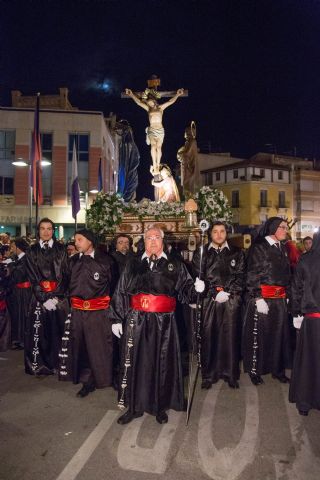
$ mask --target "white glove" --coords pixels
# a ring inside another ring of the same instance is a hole
[[[43,307],[47,310],[49,311],[56,310],[56,302],[52,299],[48,299],[47,301],[43,303]]]
[[[195,289],[197,293],[202,293],[204,291],[205,287],[205,282],[197,277],[194,283]]]
[[[293,317],[293,324],[296,329],[300,329],[301,327],[302,322],[304,318],[304,316],[300,315],[295,316],[297,317]]]
[[[219,291],[216,296],[215,299],[216,302],[220,303],[224,303],[228,301],[229,299],[230,293],[223,291]]]
[[[116,337],[120,338],[123,333],[122,324],[120,323],[114,323],[116,324],[112,324],[112,332]]]
[[[267,315],[269,311],[269,309],[268,305],[264,299],[262,298],[256,300],[256,306],[258,313],[266,314]]]
[[[59,302],[59,301],[57,297],[55,297],[51,300],[55,303],[56,306]]]

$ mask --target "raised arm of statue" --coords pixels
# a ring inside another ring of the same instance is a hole
[[[171,99],[164,103],[160,105],[161,110],[164,110],[171,105],[175,103],[178,98],[184,94],[184,89],[178,89],[176,95],[171,98]]]
[[[144,102],[136,95],[132,92],[132,90],[126,88],[125,91],[125,92],[129,97],[133,99],[136,104],[142,108],[147,111],[149,111],[149,109],[148,105]]]

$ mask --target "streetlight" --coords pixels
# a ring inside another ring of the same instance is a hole
[[[32,231],[32,206],[33,188],[31,184],[31,171],[32,165],[30,162],[26,162],[23,158],[18,158],[17,160],[12,162],[13,165],[19,167],[28,167],[29,173],[29,202],[28,200],[29,206],[29,232],[31,235]],[[51,162],[47,160],[43,159],[41,162],[41,166],[47,166],[51,165]]]

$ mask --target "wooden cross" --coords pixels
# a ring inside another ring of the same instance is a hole
[[[161,82],[160,78],[156,77],[158,76],[152,75],[151,79],[147,80],[148,88],[150,91],[154,90],[157,94],[159,98],[169,98],[173,97],[176,93],[176,91],[158,91],[158,86],[160,86]],[[142,98],[145,92],[133,92],[140,98]],[[121,98],[131,98],[124,92],[121,93]],[[182,94],[181,97],[188,97],[188,90],[184,90],[183,96]]]

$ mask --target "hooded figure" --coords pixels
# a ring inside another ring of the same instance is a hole
[[[248,253],[246,280],[246,306],[244,322],[242,343],[244,371],[248,373],[254,386],[263,383],[261,375],[271,373],[273,377],[284,383],[290,381],[285,375],[285,369],[291,368],[292,360],[290,333],[288,318],[287,303],[290,281],[290,264],[285,249],[280,242],[286,238],[288,227],[286,221],[279,217],[271,217],[260,229]]]
[[[313,408],[320,409],[320,351],[319,347],[320,341],[320,233],[314,235],[313,242],[311,250],[302,256],[296,268],[292,284],[292,312],[294,325],[299,332],[297,339],[297,344],[290,388],[289,393],[289,402],[295,402],[298,410],[301,415],[307,415],[309,410]]]

